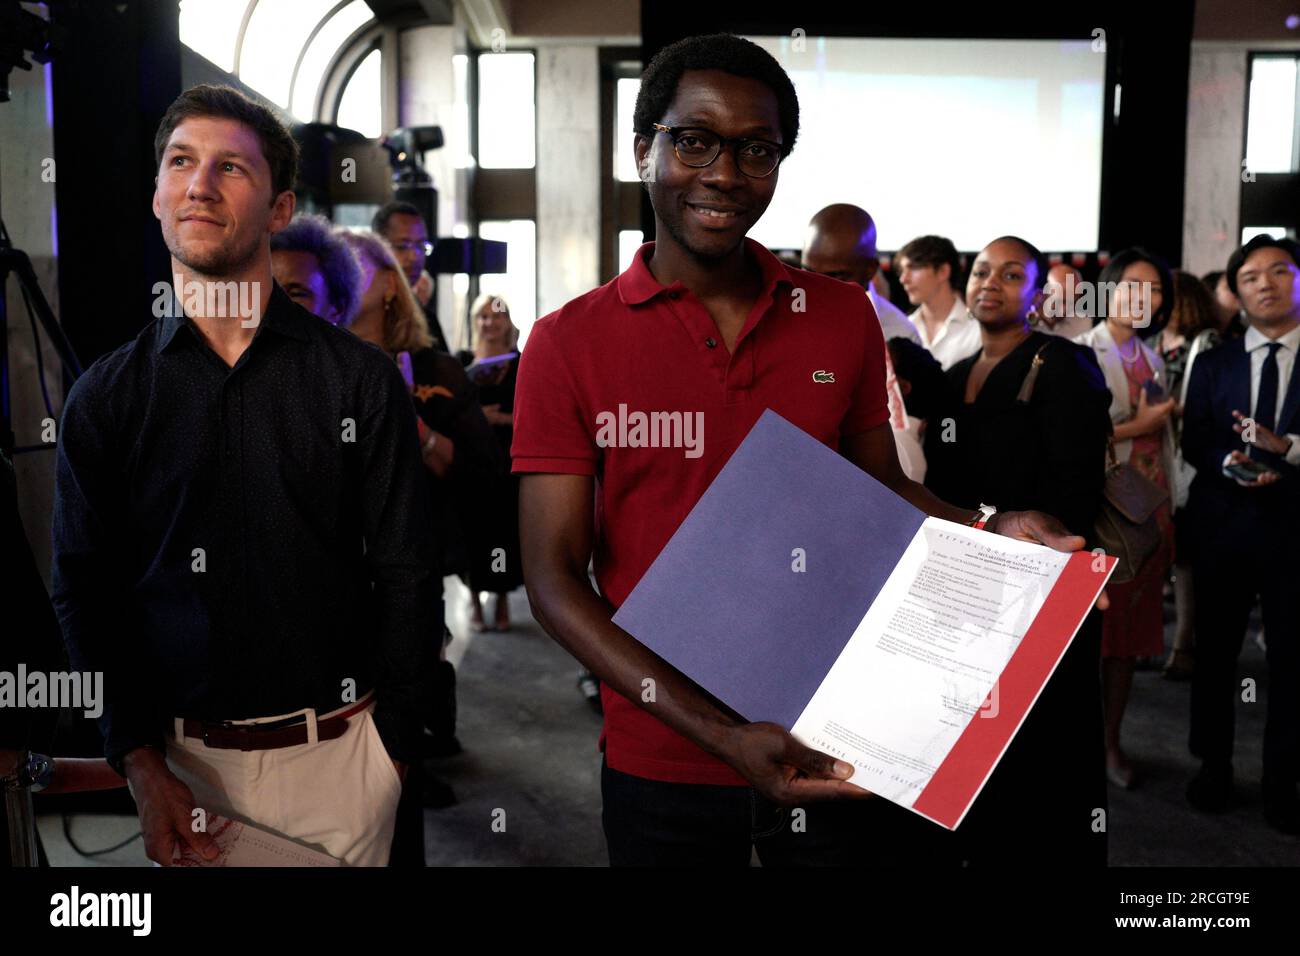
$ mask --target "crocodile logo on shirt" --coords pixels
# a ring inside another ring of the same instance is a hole
[[[812,373],[812,380],[816,383],[835,383],[834,373],[823,370],[817,370]]]

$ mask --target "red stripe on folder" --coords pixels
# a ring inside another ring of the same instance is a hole
[[[982,787],[1064,653],[1113,566],[1115,559],[1107,555],[1105,571],[1099,574],[1092,566],[1095,556],[1090,552],[1079,552],[1072,555],[998,681],[997,716],[977,716],[971,720],[953,747],[911,808],[946,827],[955,828]]]

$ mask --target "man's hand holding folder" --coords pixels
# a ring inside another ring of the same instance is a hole
[[[521,539],[529,597],[539,624],[611,689],[732,768],[762,796],[784,807],[824,799],[865,799],[881,789],[864,771],[862,750],[910,755],[904,744],[883,749],[815,709],[817,692],[911,541],[922,538],[927,514],[965,526],[972,513],[946,504],[902,474],[888,427],[844,440],[839,455],[768,411],[619,610],[615,624],[609,603],[592,589],[587,574],[594,539],[593,476],[530,473],[520,484]],[[1033,511],[996,513],[988,532],[1064,552],[1078,551],[1085,543],[1050,516]],[[1049,607],[1071,605],[1059,618],[1087,612],[1105,577],[1088,574],[1082,555],[1070,562],[1072,578]],[[771,502],[809,501],[795,516],[772,514],[766,528],[753,528],[728,518],[728,509],[749,493]],[[943,823],[969,805],[971,781],[933,789],[927,799],[945,801],[944,807],[923,814]],[[1009,547],[1034,567],[1024,573],[1037,583],[1054,580],[1065,560],[1038,558],[1039,548]],[[818,575],[791,575],[788,556],[791,543],[815,548]],[[1078,624],[1044,624],[1052,637],[1025,642],[1062,652]],[[910,785],[918,792],[939,767],[907,757],[903,762],[919,770]],[[815,733],[791,734],[804,713],[823,717]],[[986,532],[961,527],[960,547],[977,547]],[[791,533],[776,532],[787,557],[782,571],[772,529],[788,519]],[[841,492],[864,481],[876,488],[870,503],[859,486],[856,499]],[[896,789],[904,773],[891,766],[883,779]],[[1054,666],[1054,658],[1027,661],[1030,670]],[[878,689],[878,700],[906,691],[897,686]],[[773,561],[750,562],[754,549],[770,554]],[[967,801],[954,810],[952,794],[967,794]],[[687,673],[711,675],[703,688]],[[648,679],[657,690],[649,700],[642,693]],[[826,750],[854,757],[852,764]]]

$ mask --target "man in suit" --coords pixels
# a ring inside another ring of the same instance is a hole
[[[1190,804],[1206,812],[1222,812],[1231,805],[1233,792],[1232,757],[1235,695],[1241,691],[1235,668],[1253,601],[1260,598],[1267,641],[1267,716],[1263,753],[1263,797],[1266,822],[1283,833],[1300,834],[1300,803],[1295,790],[1300,765],[1300,609],[1293,596],[1296,561],[1300,556],[1300,378],[1296,358],[1300,345],[1300,246],[1289,240],[1260,235],[1232,254],[1227,267],[1227,282],[1241,300],[1251,324],[1245,336],[1203,354],[1194,367],[1187,394],[1182,444],[1186,459],[1197,468],[1187,507],[1192,528],[1196,612],[1197,666],[1192,689],[1190,748],[1203,764],[1186,791]],[[1240,469],[1244,462],[1248,468],[1265,468],[1257,477]]]

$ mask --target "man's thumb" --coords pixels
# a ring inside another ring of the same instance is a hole
[[[194,826],[195,819],[192,815],[178,819],[176,828],[191,849],[205,859],[214,859],[219,853],[215,840],[204,829],[196,830]]]
[[[792,765],[814,776],[830,779],[846,779],[852,775],[854,769],[852,765],[834,758],[829,755],[812,749],[792,740],[792,745],[787,752],[787,761]]]

